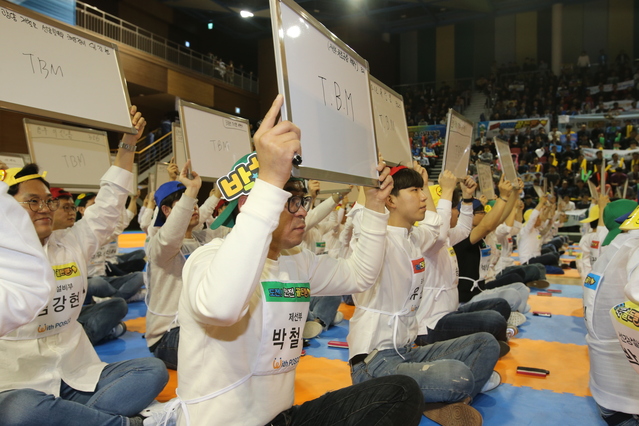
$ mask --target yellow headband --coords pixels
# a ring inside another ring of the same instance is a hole
[[[11,168],[4,170],[0,170],[0,180],[6,183],[7,185],[12,186],[26,181],[40,178],[45,179],[47,173],[46,171],[41,174],[33,174],[15,178],[15,175],[19,173],[23,168]]]

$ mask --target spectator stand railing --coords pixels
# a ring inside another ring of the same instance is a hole
[[[200,53],[177,43],[173,42],[85,3],[76,1],[76,25],[85,29],[161,58],[170,62],[254,93],[258,93],[259,83],[253,73],[247,73],[234,69],[232,75],[221,69],[213,56]]]
[[[172,143],[172,132],[169,132],[150,144],[146,144],[142,143],[142,148],[138,151],[136,151],[138,168],[138,175],[141,176],[158,162],[164,159],[168,156],[172,154],[173,150]],[[148,139],[146,137],[141,141],[143,142]],[[141,144],[138,141],[138,146]]]

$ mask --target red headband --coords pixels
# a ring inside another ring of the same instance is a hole
[[[400,165],[390,168],[390,175],[392,176],[402,169],[406,169],[407,167],[403,165]]]

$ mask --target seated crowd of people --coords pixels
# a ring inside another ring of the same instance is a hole
[[[101,180],[99,192],[74,197],[62,188],[52,188],[36,165],[0,170],[0,204],[7,220],[2,222],[2,290],[10,306],[2,315],[0,405],[3,425],[141,425],[182,424],[316,425],[339,424],[418,425],[423,415],[442,425],[482,425],[482,415],[471,405],[476,395],[498,388],[502,380],[494,365],[508,354],[529,309],[530,288],[548,288],[547,272],[561,270],[560,256],[569,242],[557,233],[566,211],[576,208],[570,199],[579,183],[573,176],[583,169],[578,157],[554,157],[545,176],[557,196],[532,192],[524,179],[511,182],[497,175],[494,200],[478,197],[474,178],[442,172],[433,186],[420,162],[390,168],[379,159],[379,187],[359,187],[357,202],[347,200],[351,187],[319,201],[321,183],[291,177],[293,155],[301,151],[300,130],[292,122],[276,120],[284,99],[278,95],[254,136],[255,152],[242,157],[201,204],[197,197],[203,181],[190,164],[168,166],[170,180],[146,196],[138,218],[147,237],[144,250],[118,256],[117,237],[137,213],[136,196],[126,206],[137,135],[124,135],[114,163]],[[347,338],[352,385],[294,407],[294,378],[304,344],[344,318],[338,309],[343,297],[355,306]],[[607,241],[619,234],[625,248],[639,230],[622,233],[615,219],[631,213],[638,203],[601,197],[589,205],[588,221],[599,225],[582,238],[589,241],[588,264],[582,259],[578,267],[587,275],[600,269],[598,258],[614,263],[605,242],[594,244],[608,228]],[[143,299],[147,306],[145,337],[150,357],[109,364],[100,361],[93,346],[123,334],[127,302]],[[613,398],[620,386],[603,377],[593,392],[604,419],[626,421],[634,415],[629,401]],[[178,370],[178,397],[162,406],[152,403],[168,381],[167,369]],[[489,161],[490,141],[475,141],[472,162]],[[591,336],[596,358],[603,365],[611,345]],[[130,118],[141,136],[146,122],[134,106]],[[590,328],[600,327],[601,311],[593,308],[586,317]],[[229,183],[236,174],[252,181],[241,190]],[[520,153],[540,135],[521,141]],[[561,164],[572,164],[560,177],[555,170]],[[586,164],[593,178],[604,172]],[[631,271],[631,257],[634,245],[624,257]],[[614,283],[622,292],[628,278]],[[519,265],[512,257],[516,238]],[[599,301],[594,288],[591,303]]]
[[[515,62],[498,66],[496,62],[492,65],[490,75],[480,77],[476,82],[476,88],[487,95],[486,105],[491,112],[480,120],[485,121],[549,117],[556,126],[559,115],[573,115],[603,113],[626,110],[637,110],[636,101],[639,97],[637,83],[639,83],[639,68],[628,59],[628,55],[621,52],[612,63],[604,52],[600,52],[596,67],[590,67],[590,60],[562,66],[559,76],[555,75],[549,68],[547,63],[542,60],[537,64],[527,57],[522,67]]]

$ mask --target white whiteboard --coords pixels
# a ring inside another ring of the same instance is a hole
[[[505,179],[511,182],[514,187],[518,187],[517,172],[516,172],[509,145],[508,143],[498,138],[495,138],[495,144]]]
[[[412,156],[403,100],[402,96],[372,76],[370,76],[370,86],[374,117],[375,130],[377,138],[377,146],[380,153],[388,164],[394,166],[400,164],[412,167]]]
[[[168,173],[168,163],[164,162],[157,162],[154,177],[155,186],[153,188],[153,193],[163,184],[170,181]]]
[[[80,30],[10,3],[0,0],[0,55],[2,62],[0,69],[0,108],[53,118],[99,128],[123,132],[137,133],[130,121],[129,107],[130,103],[122,71],[118,59],[117,46],[85,33]]]
[[[47,171],[46,180],[53,186],[68,188],[99,188],[100,180],[111,164],[109,148],[106,132],[33,120],[25,118],[23,121],[27,138],[30,155],[33,162],[38,164],[41,171]]]
[[[270,0],[270,6],[279,93],[285,95],[281,118],[294,122],[301,130],[302,166],[293,168],[293,175],[300,177],[371,186],[378,186],[377,153],[368,74],[368,63],[306,12],[291,0]]]
[[[443,170],[449,170],[454,173],[458,179],[463,179],[467,174],[468,163],[469,163],[471,140],[472,138],[473,124],[463,116],[452,109],[449,109],[447,120],[446,136],[446,140],[443,160],[444,164]]]
[[[181,170],[184,166],[188,160],[186,152],[186,149],[183,131],[179,124],[172,123],[172,134],[173,154],[176,163]]]
[[[25,166],[25,162],[24,157],[18,154],[0,154],[0,162],[4,163],[8,168],[22,168]]]
[[[482,195],[484,195],[489,201],[495,198],[494,186],[492,169],[490,165],[477,161],[476,165],[478,173],[479,187]]]
[[[240,158],[251,152],[250,128],[248,120],[230,115],[195,104],[180,100],[179,105],[180,121],[184,136],[187,158],[191,159],[191,169],[198,173],[202,178],[215,179],[225,175]]]

